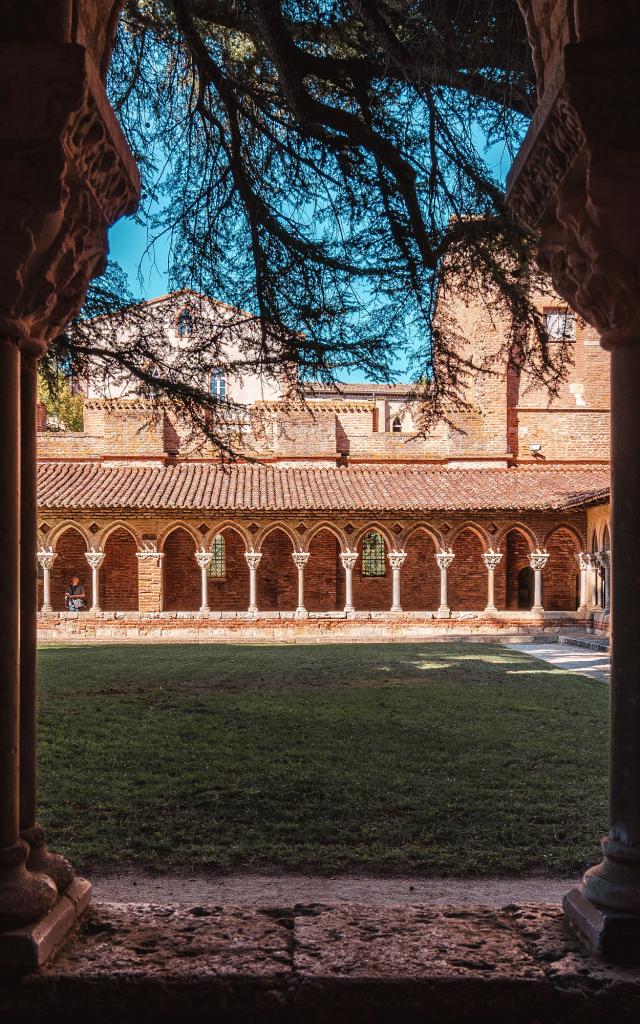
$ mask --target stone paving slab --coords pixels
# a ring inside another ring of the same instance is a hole
[[[54,963],[21,978],[13,972],[0,976],[0,1021],[4,1024],[65,1020],[68,1024],[141,1021],[167,1022],[206,1021],[215,1024],[384,1024],[610,1024],[636,1024],[640,1018],[640,969],[606,965],[585,953],[557,907],[532,904],[514,905],[501,911],[483,907],[301,905],[267,909],[205,905],[186,907],[97,903],[90,910],[81,933],[72,940]]]
[[[528,654],[561,670],[580,674],[606,682],[610,681],[610,656],[608,652],[585,650],[562,644],[554,643],[509,643],[509,649]]]

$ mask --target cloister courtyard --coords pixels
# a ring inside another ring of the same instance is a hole
[[[251,645],[247,644],[111,644],[41,645],[39,652],[39,759],[42,818],[53,846],[89,876],[115,869],[223,872],[257,870],[322,874],[350,872],[464,875],[576,874],[593,860],[606,818],[607,684],[562,670],[499,643],[432,643]]]

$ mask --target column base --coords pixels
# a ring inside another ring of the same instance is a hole
[[[531,614],[540,616],[544,613],[544,609],[542,605],[534,605],[531,609]]]
[[[0,932],[29,924],[46,914],[56,902],[58,891],[52,879],[48,875],[32,873],[26,869],[26,861],[29,850],[25,842],[21,839],[16,845],[0,851]]]
[[[640,965],[640,914],[631,914],[601,908],[592,902],[585,893],[584,886],[580,885],[573,889],[564,897],[563,907],[566,918],[592,952],[606,960],[629,965]]]
[[[257,606],[250,606],[247,611],[247,616],[250,618],[256,618],[258,613],[258,609]]]
[[[51,604],[43,604],[40,609],[40,613],[48,614],[53,612],[53,608]]]
[[[451,614],[449,607],[445,606],[441,606],[437,609],[436,616],[438,618],[449,618]]]
[[[79,878],[74,881],[65,894],[55,904],[51,910],[34,923],[8,931],[0,932],[0,970],[4,968],[19,968],[34,971],[52,957],[73,930],[89,904],[91,891],[90,882]]]
[[[208,615],[211,609],[207,606],[203,606],[199,608],[199,614],[204,615]]]
[[[403,609],[400,605],[393,605],[390,609],[391,614],[392,613],[401,613]]]
[[[91,606],[88,610],[90,614],[96,614],[101,613],[102,609],[98,606]]]
[[[298,607],[295,611],[295,618],[300,619],[308,618],[308,611],[303,607]]]
[[[485,615],[497,615],[497,608],[493,605],[489,605],[485,607],[484,612]]]
[[[59,894],[64,893],[74,880],[74,870],[70,862],[62,856],[51,852],[47,847],[44,829],[38,822],[29,828],[21,830],[21,839],[29,845],[29,851],[26,864],[28,871],[45,875],[52,879],[56,886]]]
[[[343,609],[345,614],[353,614],[355,610],[353,606],[351,605],[345,605],[344,609]]]

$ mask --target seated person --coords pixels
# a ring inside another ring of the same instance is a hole
[[[77,575],[73,575],[71,579],[70,583],[65,592],[65,603],[68,610],[78,612],[86,609],[86,596],[84,586]]]

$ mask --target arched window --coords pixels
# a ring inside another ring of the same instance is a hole
[[[185,308],[179,314],[177,320],[177,334],[179,338],[185,338],[191,336],[193,329],[193,320],[190,311]]]
[[[400,417],[396,416],[392,423],[392,432],[397,433],[402,432],[402,422]]]
[[[211,374],[210,389],[211,394],[220,401],[224,401],[227,396],[227,384],[226,379],[222,370],[216,370]]]
[[[212,558],[207,571],[207,576],[218,579],[226,577],[226,567],[225,544],[224,537],[220,534],[214,538],[211,550],[212,552]]]
[[[362,575],[366,576],[381,577],[386,575],[385,542],[381,534],[374,530],[371,530],[364,536],[362,544]]]

